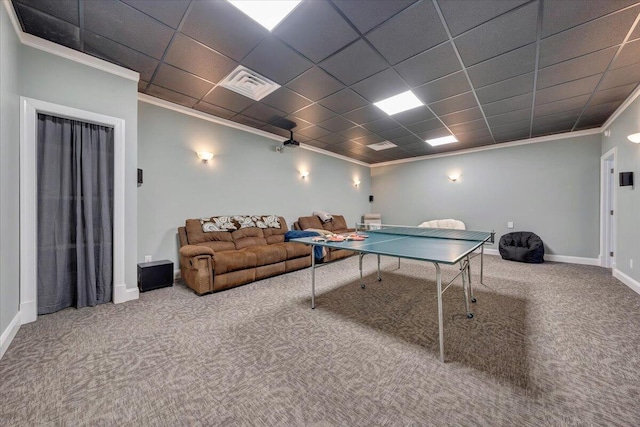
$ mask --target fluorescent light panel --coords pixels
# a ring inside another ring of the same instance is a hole
[[[270,31],[278,25],[302,0],[227,0],[233,5],[257,22]]]
[[[428,143],[432,146],[437,146],[451,143],[458,142],[458,141],[454,135],[449,135],[449,136],[426,140],[427,144]]]
[[[395,114],[424,105],[410,90],[375,103],[373,104],[389,115]]]

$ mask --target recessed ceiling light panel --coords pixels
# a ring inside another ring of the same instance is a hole
[[[451,143],[458,142],[458,141],[454,135],[449,135],[449,136],[426,140],[427,144],[428,143],[432,146],[437,146]]]
[[[424,105],[410,90],[375,103],[373,104],[389,115],[396,114],[411,109]]]
[[[234,6],[260,24],[271,32],[302,0],[227,0]]]
[[[261,75],[243,66],[240,65],[219,83],[219,85],[254,100],[258,101],[274,91],[280,87],[280,85]]]

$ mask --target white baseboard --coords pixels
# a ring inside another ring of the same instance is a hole
[[[551,261],[556,262],[577,264],[599,266],[601,265],[599,258],[589,258],[559,255],[545,254],[544,257],[545,261]],[[483,253],[490,255],[495,255],[500,256],[499,249],[485,249]]]
[[[114,287],[113,299],[113,303],[117,304],[139,299],[139,290],[137,287],[133,288],[129,288],[124,284],[119,284]]]
[[[619,270],[613,267],[612,271],[612,275],[630,288],[637,293],[640,294],[640,283]]]
[[[21,324],[25,324],[30,323],[36,321],[37,317],[37,305],[35,300],[30,300],[28,301],[21,302],[20,307],[20,318]]]
[[[18,331],[21,325],[20,312],[18,312],[12,320],[9,325],[6,329],[0,336],[0,359],[2,358],[11,343]]]
[[[178,280],[181,279],[181,273],[180,269],[176,269],[178,270],[174,270],[173,274],[174,280]]]

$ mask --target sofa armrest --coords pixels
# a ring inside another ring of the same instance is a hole
[[[213,256],[215,252],[211,248],[203,246],[193,245],[187,245],[180,248],[180,255],[189,258],[198,256],[202,255],[206,255]]]

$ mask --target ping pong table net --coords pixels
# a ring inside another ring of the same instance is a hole
[[[454,240],[477,241],[486,241],[494,244],[494,232],[440,228],[432,228],[412,226],[407,226],[380,224],[372,224],[356,223],[356,232],[409,236],[434,238]]]

